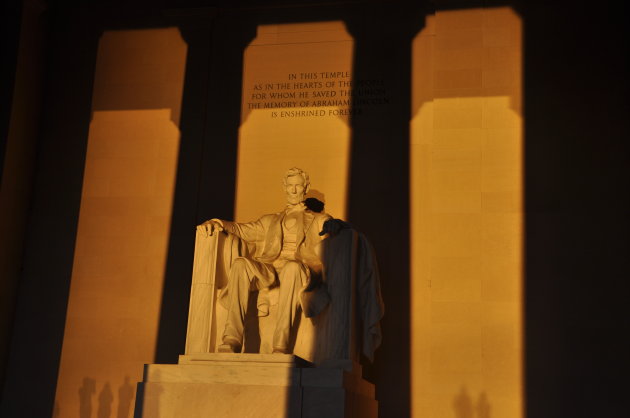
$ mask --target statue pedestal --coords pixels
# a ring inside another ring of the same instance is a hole
[[[204,354],[180,356],[178,365],[145,365],[143,381],[138,385],[135,417],[158,418],[228,417],[277,418],[281,417],[294,418],[377,418],[377,402],[374,396],[374,385],[361,378],[360,365],[345,364],[346,368],[315,368],[309,363],[296,356],[277,354],[237,354],[208,353]]]

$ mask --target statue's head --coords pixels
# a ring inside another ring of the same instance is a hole
[[[287,171],[283,179],[283,182],[288,204],[297,204],[303,201],[305,196],[309,189],[310,183],[308,174],[302,170],[296,167],[294,167]]]

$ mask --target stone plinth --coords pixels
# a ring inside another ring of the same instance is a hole
[[[377,418],[377,403],[374,397],[374,386],[360,377],[360,367],[347,367],[351,371],[340,368],[315,368],[309,363],[294,355],[268,354],[235,354],[208,353],[204,354],[180,356],[178,365],[146,365],[143,382],[139,383],[135,417],[157,418],[231,417],[272,418],[286,417],[291,418]]]

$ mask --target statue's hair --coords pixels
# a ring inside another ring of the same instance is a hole
[[[285,185],[286,186],[288,178],[294,176],[300,175],[303,178],[304,182],[304,186],[306,190],[310,184],[309,175],[304,171],[299,168],[295,167],[293,167],[288,170],[283,178],[283,185]]]

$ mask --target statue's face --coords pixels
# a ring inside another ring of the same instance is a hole
[[[302,202],[307,191],[304,184],[304,181],[301,175],[297,175],[295,176],[291,176],[286,179],[285,190],[288,203],[293,205]]]

